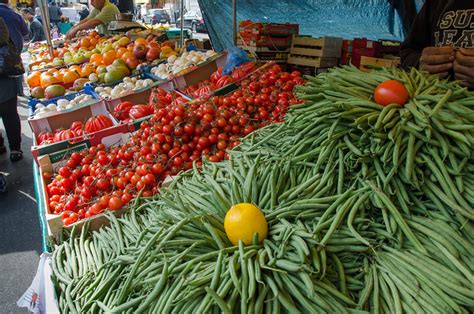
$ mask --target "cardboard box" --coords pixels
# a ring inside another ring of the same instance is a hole
[[[209,39],[205,39],[201,40],[197,39],[188,39],[187,41],[186,39],[185,45],[186,47],[190,47],[191,45],[200,50],[210,50],[213,48]]]
[[[106,131],[109,130],[109,133],[114,133],[120,130],[121,125],[108,111],[104,101],[100,101],[92,105],[81,107],[73,111],[63,113],[59,112],[50,116],[42,118],[30,118],[28,121],[35,137],[34,140],[34,144],[37,143],[36,138],[40,132],[45,131],[51,132],[58,129],[62,128],[66,129],[69,128],[74,121],[80,121],[84,123],[91,117],[101,114],[108,116],[115,125],[102,131]],[[39,146],[33,145],[31,149],[33,157],[37,160],[40,156],[68,149],[84,147],[83,145],[84,139],[89,139],[93,138],[95,133],[91,133],[83,136],[76,140],[68,140]]]
[[[48,233],[48,236],[58,239],[63,228],[71,230],[74,225],[80,231],[82,227],[86,222],[90,222],[90,230],[96,230],[109,222],[108,218],[103,213],[90,218],[81,220],[69,226],[65,227],[61,216],[52,212],[49,208],[48,194],[47,186],[43,179],[43,172],[53,173],[55,169],[61,167],[65,162],[68,155],[77,150],[81,150],[89,147],[101,143],[108,147],[124,143],[128,140],[131,135],[126,125],[120,125],[111,132],[111,128],[94,133],[89,139],[82,141],[81,146],[77,146],[72,148],[67,148],[62,151],[43,155],[38,158],[38,163],[41,181],[41,186],[39,190],[45,208]],[[112,213],[119,216],[128,209],[125,208],[121,210]]]

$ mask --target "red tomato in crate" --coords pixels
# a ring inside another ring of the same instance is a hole
[[[82,130],[83,128],[83,123],[80,121],[76,121],[72,123],[70,129],[74,131]]]
[[[228,76],[227,75],[223,75],[216,83],[216,87],[219,88],[220,88],[229,84],[232,83],[233,80]]]
[[[69,130],[63,130],[59,131],[54,135],[53,140],[55,142],[63,141],[65,140],[74,138],[76,135],[74,132],[74,131],[67,129]]]
[[[137,119],[153,114],[154,111],[152,106],[142,104],[138,104],[131,107],[129,114],[130,118],[135,119]]]
[[[108,117],[102,114],[95,116],[88,119],[85,124],[84,131],[86,133],[92,133],[113,126],[113,124],[112,120]]]
[[[114,117],[119,120],[125,120],[129,118],[129,114],[130,110],[133,106],[133,103],[129,102],[130,101],[126,101],[121,103],[116,107],[114,109]]]

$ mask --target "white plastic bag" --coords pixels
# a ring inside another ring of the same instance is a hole
[[[51,279],[52,272],[51,267],[51,253],[43,253],[40,258],[38,269],[31,285],[25,292],[17,302],[17,306],[22,307],[26,307],[30,312],[37,313],[59,313],[58,307],[54,295],[54,288]]]

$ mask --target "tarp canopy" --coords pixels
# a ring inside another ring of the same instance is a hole
[[[349,39],[361,37],[372,39],[403,40],[417,11],[425,0],[237,0],[237,23],[242,20],[279,23],[296,23],[300,25],[300,34],[316,36],[335,36]],[[198,0],[214,48],[219,51],[232,46],[232,0]]]

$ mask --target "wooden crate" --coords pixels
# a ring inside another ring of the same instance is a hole
[[[400,64],[400,58],[390,59],[375,58],[371,57],[361,56],[360,64],[359,68],[363,71],[368,71],[372,69],[388,68],[393,67],[398,67]]]
[[[290,64],[305,66],[319,68],[328,68],[333,67],[338,65],[338,58],[313,57],[306,57],[302,56],[294,55],[290,53],[288,57],[287,63]]]
[[[277,63],[286,63],[289,55],[289,51],[272,51],[268,52],[252,52],[250,55],[258,61],[264,62],[273,61]]]
[[[337,58],[341,58],[343,38],[331,37],[313,38],[308,36],[304,36],[294,35],[291,46],[290,53],[294,55],[313,57]]]
[[[289,54],[290,52],[290,48],[288,47],[255,47],[242,45],[238,45],[238,47],[249,52],[256,53],[285,53]]]
[[[245,48],[248,47],[254,48],[267,47],[279,49],[288,49],[291,45],[292,41],[292,37],[269,37],[265,36],[260,39],[254,39],[239,37],[237,40],[237,45]]]
[[[239,33],[250,33],[260,35],[280,36],[284,37],[293,35],[299,33],[299,24],[283,24],[269,23],[255,22],[248,20],[239,22]]]

